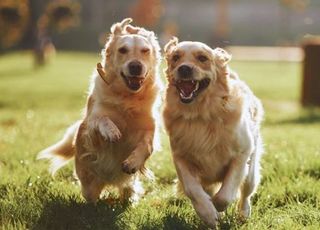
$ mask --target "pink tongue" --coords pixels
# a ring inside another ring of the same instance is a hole
[[[190,96],[193,91],[195,90],[196,84],[195,84],[190,81],[182,81],[178,83],[178,86],[180,90],[183,94],[185,96]]]
[[[140,84],[140,81],[141,79],[133,77],[131,79],[130,77],[130,82],[134,84]]]

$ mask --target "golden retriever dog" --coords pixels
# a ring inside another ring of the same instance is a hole
[[[160,80],[158,76],[158,66],[160,58],[160,48],[154,33],[138,27],[134,27],[129,24],[132,20],[128,18],[119,23],[114,24],[111,28],[111,34],[102,53],[102,63],[98,63],[97,70],[93,75],[83,119],[70,127],[67,131],[63,139],[54,145],[40,152],[39,158],[46,158],[51,160],[51,169],[53,173],[67,162],[71,157],[75,156],[75,168],[77,176],[81,183],[82,194],[88,202],[96,202],[105,186],[113,186],[119,189],[120,199],[125,201],[140,191],[135,191],[135,187],[138,183],[138,178],[135,173],[139,171],[143,173],[146,170],[144,166],[146,160],[153,151],[153,143],[156,123],[153,117],[155,101],[158,95]]]
[[[212,49],[203,43],[186,41],[179,43],[176,37],[166,44],[164,49],[168,67],[166,72],[168,84],[163,115],[165,126],[169,136],[175,166],[178,176],[180,188],[190,199],[197,213],[203,221],[212,227],[216,226],[218,218],[218,212],[225,210],[229,204],[237,198],[238,191],[240,190],[239,211],[243,217],[248,217],[250,213],[250,199],[259,181],[260,176],[259,169],[259,163],[262,150],[262,144],[260,130],[260,124],[263,114],[263,109],[261,104],[248,87],[235,73],[231,72],[227,64],[232,57],[227,52],[220,48]]]

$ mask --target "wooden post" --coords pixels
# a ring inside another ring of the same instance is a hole
[[[229,5],[228,0],[219,0],[217,3],[217,8],[216,13],[217,11],[217,17],[216,19],[217,23],[215,24],[216,28],[216,34],[221,38],[225,38],[228,36],[229,30],[229,25],[228,10]]]
[[[305,56],[303,66],[303,76],[302,93],[302,97],[301,101],[303,106],[320,106],[320,39],[314,39],[310,40],[306,40],[303,45]]]
[[[214,23],[214,37],[213,41],[217,47],[218,46],[223,47],[227,45],[224,40],[227,40],[229,36],[229,25],[229,0],[218,0],[215,5],[216,7],[216,17],[215,19],[216,23]]]

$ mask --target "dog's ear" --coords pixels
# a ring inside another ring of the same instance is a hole
[[[215,62],[216,62],[218,66],[223,67],[225,67],[231,59],[232,57],[232,55],[228,53],[228,52],[221,48],[216,48],[213,50],[214,58],[215,58]]]
[[[228,52],[221,48],[217,48],[213,50],[214,60],[214,61],[217,66],[217,73],[218,79],[226,91],[230,90],[229,89],[229,87],[230,71],[229,66],[227,65],[230,60],[231,60],[232,56]]]
[[[164,47],[164,52],[166,57],[167,56],[171,53],[173,48],[177,46],[178,42],[179,42],[177,37],[173,37]]]
[[[133,20],[130,18],[125,18],[125,19],[118,23],[113,24],[111,28],[111,33],[115,35],[119,35],[123,33],[125,27],[130,24]]]
[[[106,48],[102,50],[102,55],[108,57],[111,55],[111,47],[117,36],[127,32],[126,29],[126,28],[132,21],[132,19],[130,18],[126,18],[120,22],[116,23],[111,26],[111,33],[108,38],[105,47]]]
[[[140,30],[140,28],[139,27],[135,27],[131,25],[126,25],[125,28],[126,32],[128,32],[130,34],[137,34]]]

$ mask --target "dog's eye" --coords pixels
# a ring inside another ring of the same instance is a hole
[[[128,51],[128,49],[124,47],[122,47],[118,49],[119,53],[124,54],[126,54]]]
[[[150,52],[150,49],[148,48],[144,48],[140,51],[145,54]]]
[[[174,54],[176,55],[173,55],[172,59],[175,63],[176,62],[179,60],[180,56],[178,54]]]
[[[203,55],[200,55],[196,58],[201,62],[205,62],[209,59],[207,57]]]

